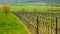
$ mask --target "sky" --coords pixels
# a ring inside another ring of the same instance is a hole
[[[60,5],[60,0],[0,0],[0,3],[5,3],[3,2],[9,3],[14,2],[12,3],[17,2],[39,2],[50,3],[50,4],[55,3],[59,3]]]

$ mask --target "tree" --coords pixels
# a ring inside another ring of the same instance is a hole
[[[2,7],[3,12],[6,14],[7,17],[7,14],[10,10],[10,6],[7,4],[3,4]]]

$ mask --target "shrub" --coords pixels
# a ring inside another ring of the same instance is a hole
[[[23,12],[27,11],[23,8],[23,9],[20,10]]]

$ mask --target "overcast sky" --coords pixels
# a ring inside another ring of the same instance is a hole
[[[56,3],[60,3],[60,0],[0,0],[0,2],[41,2],[50,3],[54,3],[52,2]]]

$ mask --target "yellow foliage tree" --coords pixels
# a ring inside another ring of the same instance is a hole
[[[7,4],[3,4],[2,8],[3,12],[5,12],[6,13],[10,11],[10,6]]]
[[[3,4],[2,7],[3,12],[7,15],[10,10],[10,6],[7,4]]]

